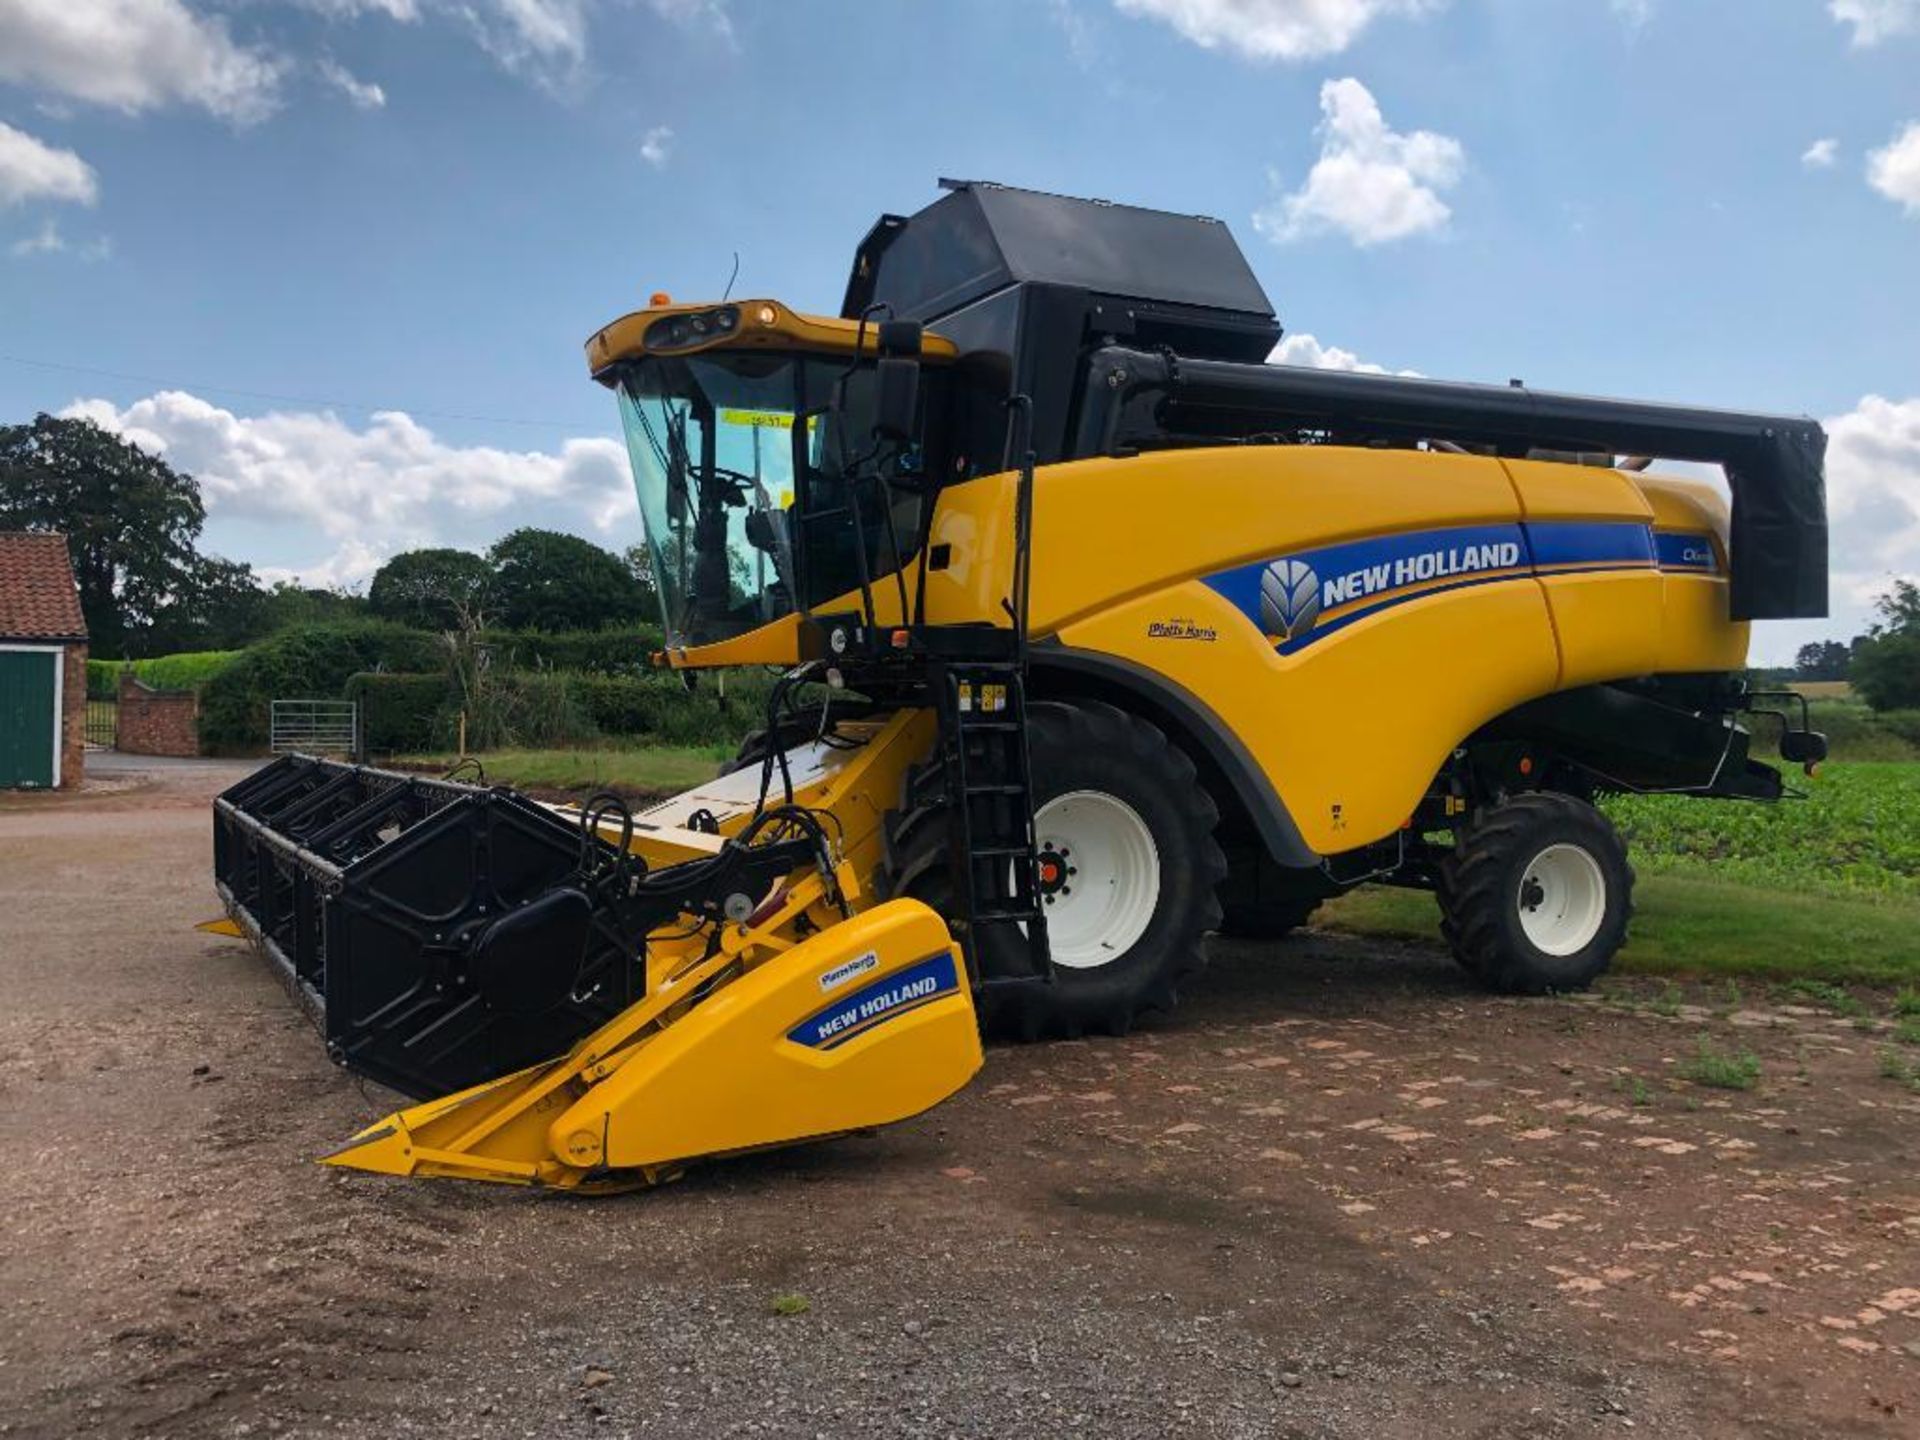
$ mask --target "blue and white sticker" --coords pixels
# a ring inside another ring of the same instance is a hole
[[[819,977],[819,985],[822,992],[829,992],[876,968],[878,964],[878,954],[874,950],[830,968]]]
[[[1662,569],[1711,574],[1718,573],[1719,563],[1712,537],[1706,534],[1662,531],[1654,534],[1659,565]]]
[[[817,1049],[829,1049],[959,989],[959,975],[952,952],[943,952],[886,976],[849,994],[795,1026],[786,1036],[791,1042]]]

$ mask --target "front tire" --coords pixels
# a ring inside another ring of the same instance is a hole
[[[982,994],[983,1026],[992,1034],[1021,1039],[1126,1033],[1145,1011],[1173,1009],[1181,981],[1204,966],[1206,933],[1218,927],[1221,913],[1215,892],[1228,867],[1213,834],[1219,815],[1188,757],[1147,721],[1105,704],[1036,702],[1028,706],[1028,739],[1038,846],[1058,865],[1061,882],[1045,905],[1055,965],[1053,983],[990,989]],[[895,893],[912,895],[951,916],[953,887],[946,859],[944,822],[912,826],[896,871]],[[977,956],[988,978],[1031,974],[1020,935],[1006,925],[986,929]]]
[[[1444,935],[1458,962],[1484,986],[1503,993],[1538,994],[1583,990],[1604,972],[1626,938],[1634,879],[1620,835],[1595,807],[1569,796],[1537,791],[1479,811],[1459,833],[1453,852],[1441,865],[1438,890]]]

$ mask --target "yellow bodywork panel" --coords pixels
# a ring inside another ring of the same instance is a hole
[[[1703,482],[1582,465],[1400,449],[1237,445],[1075,461],[1042,467],[1035,479],[1031,632],[1043,664],[1048,641],[1130,663],[1185,689],[1254,757],[1309,846],[1326,855],[1377,841],[1402,827],[1451,751],[1476,729],[1517,705],[1560,689],[1651,674],[1734,670],[1744,665],[1749,627],[1728,619],[1725,500]],[[1002,473],[942,490],[928,537],[946,562],[925,575],[926,620],[933,625],[1008,624],[1002,604],[1011,587],[1016,477]],[[720,652],[798,655],[799,633],[784,621],[722,646],[684,653],[675,664],[721,663]],[[1299,624],[1280,634],[1263,608],[1261,587],[1275,563],[1298,565]],[[874,585],[880,625],[898,623],[896,586]],[[819,608],[828,613],[859,608],[851,594]]]
[[[926,1110],[967,1084],[983,1061],[971,996],[956,947],[939,915],[916,901],[898,899],[859,913],[799,943],[757,958],[754,938],[686,968],[556,1061],[390,1115],[326,1158],[328,1164],[403,1176],[434,1176],[572,1188],[641,1185],[663,1178],[688,1161],[897,1122]]]

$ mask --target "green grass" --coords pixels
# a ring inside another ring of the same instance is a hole
[[[811,1302],[803,1295],[789,1293],[773,1296],[769,1303],[769,1307],[772,1313],[779,1316],[796,1316],[808,1313],[811,1308]]]
[[[1677,1071],[1682,1077],[1700,1086],[1743,1091],[1753,1089],[1761,1077],[1761,1066],[1757,1057],[1750,1052],[1742,1050],[1729,1054],[1720,1053],[1706,1036],[1699,1039],[1695,1056],[1681,1063]]]
[[[1786,987],[1786,993],[1790,996],[1827,1009],[1840,1016],[1858,1017],[1867,1014],[1867,1007],[1849,992],[1830,982],[1806,978],[1792,980]]]
[[[1644,872],[1635,890],[1636,912],[1628,942],[1615,965],[1623,973],[1791,980],[1804,977],[1833,984],[1911,985],[1920,979],[1920,900],[1899,896],[1816,895],[1734,883],[1698,873],[1670,874]],[[1437,908],[1430,894],[1367,887],[1329,903],[1320,922],[1353,932],[1438,940]]]
[[[703,746],[599,747],[558,750],[500,750],[478,756],[488,782],[535,790],[582,792],[603,788],[639,795],[671,795],[713,778],[722,762],[735,754],[732,744]],[[453,763],[453,756],[415,756],[395,760],[397,767],[427,771],[444,770]]]
[[[116,695],[121,670],[130,667],[138,679],[152,688],[163,691],[194,690],[227,668],[241,653],[237,650],[221,651],[185,652],[129,662],[90,659],[87,663],[88,692],[102,699]]]

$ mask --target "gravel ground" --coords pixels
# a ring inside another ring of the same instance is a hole
[[[866,1137],[705,1167],[656,1192],[594,1200],[350,1176],[307,1163],[394,1102],[330,1068],[305,1020],[247,948],[190,929],[212,912],[206,798],[239,772],[210,764],[111,774],[89,794],[0,801],[0,1214],[0,1434],[215,1436],[1262,1436],[1906,1435],[1920,1427],[1920,1100],[1878,1070],[1887,1036],[1793,1006],[1646,1004],[1493,1000],[1471,993],[1437,952],[1313,934],[1277,947],[1220,945],[1210,974],[1179,1014],[1125,1039],[994,1051],[974,1088],[920,1121]],[[1704,1090],[1678,1077],[1701,1037],[1760,1059],[1756,1089]]]

